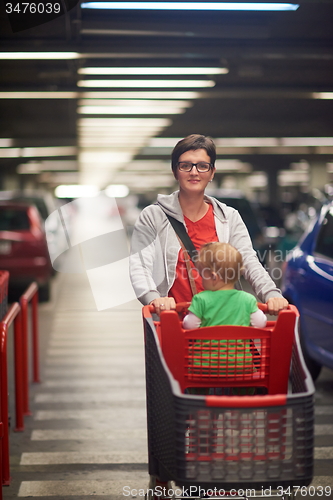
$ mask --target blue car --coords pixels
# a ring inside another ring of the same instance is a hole
[[[308,230],[296,247],[289,253],[285,266],[282,287],[283,295],[300,310],[300,339],[305,360],[314,381],[318,376],[323,365],[333,370],[333,201],[323,206],[316,221]]]

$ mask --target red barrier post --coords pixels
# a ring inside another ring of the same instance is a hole
[[[24,431],[23,396],[23,388],[22,384],[23,380],[23,368],[21,322],[20,307],[18,303],[14,303],[4,317],[0,324],[0,345],[1,349],[0,356],[1,396],[0,407],[1,405],[1,419],[3,426],[3,437],[1,445],[2,451],[2,484],[6,485],[10,485],[9,450],[9,437],[8,414],[8,383],[7,360],[7,348],[8,328],[14,321],[14,334],[15,338],[14,343],[15,375],[15,394],[16,416],[16,424],[15,431]]]
[[[8,298],[8,292],[9,272],[4,270],[0,270],[0,321],[7,312]],[[2,422],[1,405],[1,382],[0,384],[0,465],[0,500],[3,498],[2,493],[3,476],[2,471],[2,462],[3,464],[2,456],[3,458],[2,449],[2,442],[4,435],[4,426]],[[1,373],[1,355],[0,357],[0,375]]]
[[[31,301],[32,309],[32,348],[33,370],[33,382],[40,382],[39,375],[39,358],[38,335],[38,286],[34,281],[26,290],[20,298],[21,313],[22,319],[23,364],[23,382],[24,386],[23,391],[24,413],[26,415],[30,415],[31,413],[29,409],[29,375],[28,336],[28,305]]]

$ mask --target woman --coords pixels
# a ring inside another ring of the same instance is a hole
[[[133,232],[130,265],[131,280],[138,299],[144,304],[154,304],[157,314],[164,310],[174,309],[177,302],[191,301],[193,294],[180,242],[169,220],[168,215],[185,224],[187,232],[198,251],[204,243],[216,241],[228,242],[242,254],[244,269],[244,275],[261,301],[267,303],[269,314],[278,314],[279,310],[287,307],[288,303],[258,260],[246,227],[238,212],[234,209],[204,194],[206,186],[213,180],[215,172],[216,149],[213,140],[197,133],[178,141],[172,153],[172,170],[180,189],[170,195],[158,195],[157,202],[145,208],[140,215]],[[198,293],[203,290],[199,274],[195,272],[194,264],[190,261]]]

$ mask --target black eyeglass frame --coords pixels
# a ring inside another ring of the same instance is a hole
[[[206,173],[210,171],[213,167],[213,164],[208,162],[200,161],[202,162],[193,163],[189,161],[184,161],[182,162],[177,162],[176,167],[181,171],[187,172],[191,172],[194,166],[195,166],[198,172],[202,173]],[[197,166],[198,164],[202,164],[202,163],[210,165],[208,170],[200,171]],[[190,164],[193,166],[189,169],[191,170],[184,170],[180,169],[179,165],[181,164],[184,163]]]

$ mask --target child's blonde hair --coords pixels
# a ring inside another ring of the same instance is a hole
[[[200,270],[201,276],[207,269],[210,274],[214,272],[226,283],[234,283],[239,280],[243,270],[243,261],[240,252],[234,247],[228,243],[212,242],[203,245],[200,250],[196,262]]]

